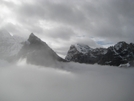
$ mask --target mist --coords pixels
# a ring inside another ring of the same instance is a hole
[[[121,68],[109,66],[90,65],[75,63],[62,63],[62,69],[59,67],[54,68],[37,66],[27,64],[23,61],[16,64],[11,64],[4,62],[0,62],[0,101],[134,101],[134,87],[133,89],[134,81],[134,68]]]

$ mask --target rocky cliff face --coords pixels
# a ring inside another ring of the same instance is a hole
[[[23,43],[23,46],[18,55],[18,58],[26,58],[27,62],[31,64],[46,66],[55,65],[57,61],[62,61],[64,62],[65,60],[58,56],[48,45],[32,33],[29,37],[27,41]]]
[[[124,64],[129,62],[134,63],[132,62],[134,59],[134,44],[132,43],[128,44],[125,42],[118,42],[117,44],[106,49],[107,48],[99,48],[93,49],[86,45],[81,45],[79,44],[75,45],[71,45],[70,49],[69,50],[65,59],[68,61],[72,61],[82,63],[87,63],[92,64],[97,63],[103,65],[108,65],[119,66],[120,64]]]

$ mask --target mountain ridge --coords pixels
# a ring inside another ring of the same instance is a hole
[[[13,36],[9,33],[6,31],[2,30],[2,32],[0,29],[0,36],[1,34],[0,41],[0,58],[9,61],[19,61],[17,60],[26,58],[27,62],[28,63],[38,65],[47,66],[57,64],[57,62],[72,62],[70,61],[76,62],[90,64],[95,64],[106,65],[119,66],[120,64],[124,64],[129,63],[134,66],[134,43],[131,43],[129,44],[124,41],[121,41],[114,45],[107,48],[96,48],[94,49],[88,46],[89,45],[79,44],[71,45],[65,58],[66,59],[64,59],[57,55],[57,53],[53,50],[43,41],[38,37],[32,33],[30,34],[28,39],[25,41],[20,38],[17,36]]]
[[[121,41],[119,42],[113,46],[111,46],[107,48],[97,48],[93,49],[88,46],[89,45],[84,45],[82,46],[78,44],[76,45],[71,45],[69,50],[65,58],[68,61],[70,61],[82,63],[93,64],[97,63],[101,65],[108,65],[119,66],[120,64],[131,63],[134,59],[134,43],[131,43],[129,44],[124,41]],[[83,50],[83,48],[85,52],[86,50],[86,54],[82,52]],[[79,45],[78,47],[76,46]],[[79,46],[79,50],[78,48]],[[89,48],[86,48],[87,47]]]

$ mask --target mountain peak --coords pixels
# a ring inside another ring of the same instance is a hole
[[[28,39],[28,40],[30,43],[34,43],[41,42],[41,39],[37,37],[37,36],[32,33],[31,33]]]
[[[31,33],[28,39],[28,42],[27,40],[21,49],[19,53],[18,58],[25,58],[27,59],[27,63],[38,65],[45,66],[49,66],[56,65],[56,63],[62,61],[60,62],[65,62],[65,60],[58,56],[46,43],[32,33]]]
[[[121,49],[127,48],[128,46],[128,45],[125,41],[122,41],[118,42],[118,43],[114,45],[114,47],[117,51]]]

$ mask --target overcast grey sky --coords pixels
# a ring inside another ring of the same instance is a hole
[[[0,0],[0,29],[6,29],[6,30],[14,35],[19,35],[24,37],[27,38],[31,32],[32,32],[39,37],[44,41],[48,43],[48,45],[54,49],[57,53],[64,56],[68,50],[71,44],[80,43],[86,44],[92,47],[108,46],[112,44],[114,44],[119,41],[134,42],[134,0]]]

